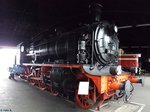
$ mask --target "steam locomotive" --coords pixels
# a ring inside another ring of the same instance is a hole
[[[96,109],[98,110],[100,106],[104,101],[113,97],[117,99],[121,97],[125,96],[125,100],[128,101],[128,99],[132,93],[133,89],[132,83],[142,83],[142,79],[135,77],[135,72],[123,71],[121,67],[123,63],[118,63],[119,51],[118,53],[119,43],[117,30],[117,26],[106,21],[99,21],[91,24],[84,25],[71,31],[64,32],[55,28],[55,33],[50,33],[42,34],[37,37],[30,40],[30,44],[26,45],[23,51],[23,43],[20,47],[21,67],[24,68],[24,71],[19,73],[20,77],[26,80],[30,83],[43,90],[47,90],[53,95],[58,95],[62,96],[67,99],[77,103],[79,106],[85,109],[89,108],[98,102]],[[88,94],[79,94],[80,82],[88,82]],[[132,68],[132,64],[126,68],[128,69]],[[133,67],[135,68],[139,66],[138,65]],[[130,64],[127,60],[126,62]]]

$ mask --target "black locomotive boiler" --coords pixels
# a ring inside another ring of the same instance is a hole
[[[40,36],[31,40],[30,46],[26,49],[27,55],[27,57],[32,57],[33,61],[37,63],[55,63],[55,62],[60,64],[62,63],[75,64],[94,64],[98,62],[101,65],[105,65],[114,64],[117,62],[118,52],[118,44],[119,42],[117,36],[117,28],[114,24],[110,24],[107,22],[102,22],[85,26],[84,26],[71,32],[64,32],[57,34],[57,31],[55,34],[43,35]]]

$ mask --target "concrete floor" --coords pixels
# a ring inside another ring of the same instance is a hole
[[[145,81],[144,86],[143,88],[142,86],[138,84],[134,84],[135,89],[133,93],[133,95],[131,99],[131,101],[139,103],[145,104],[145,106],[143,110],[141,111],[144,112],[150,112],[150,72],[149,74],[145,74],[146,76],[144,78],[144,83]]]
[[[6,111],[9,112],[91,112],[91,110],[86,110],[86,111],[78,107],[78,106],[68,102],[63,99],[63,98],[51,96],[48,92],[44,91],[42,91],[27,83],[22,80],[13,81],[8,79],[8,76],[4,75],[0,75],[0,112]],[[142,87],[139,85],[135,85],[135,90],[132,97],[131,101],[141,103],[146,105],[142,112],[149,112],[150,108],[150,77],[148,76],[146,77],[145,78],[145,85],[146,86]]]

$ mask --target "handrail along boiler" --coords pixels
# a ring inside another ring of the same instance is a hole
[[[26,80],[30,83],[42,89],[47,90],[53,95],[60,95],[68,99],[77,103],[81,107],[85,109],[89,108],[93,105],[98,101],[97,110],[101,104],[106,100],[114,96],[118,98],[124,95],[127,101],[132,92],[132,83],[141,83],[143,79],[136,78],[132,72],[125,72],[121,70],[121,64],[122,63],[118,64],[118,58],[119,52],[118,54],[119,41],[117,37],[117,28],[114,24],[110,24],[110,23],[106,21],[97,22],[92,24],[83,26],[72,31],[53,34],[40,35],[38,38],[31,39],[30,45],[25,47],[25,50],[21,52],[21,61],[26,72],[20,74],[20,77]],[[79,95],[78,90],[79,82],[83,81],[89,82],[89,95]],[[119,90],[119,94],[115,93]]]

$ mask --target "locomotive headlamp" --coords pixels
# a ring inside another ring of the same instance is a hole
[[[118,67],[117,65],[116,71],[117,75],[120,75],[122,72],[122,68],[120,64]]]
[[[114,30],[117,34],[118,30],[117,26],[114,26]]]
[[[109,72],[110,70],[110,74],[116,76],[114,75],[119,75],[123,72],[122,71],[120,64],[119,66],[116,66],[110,67]]]

